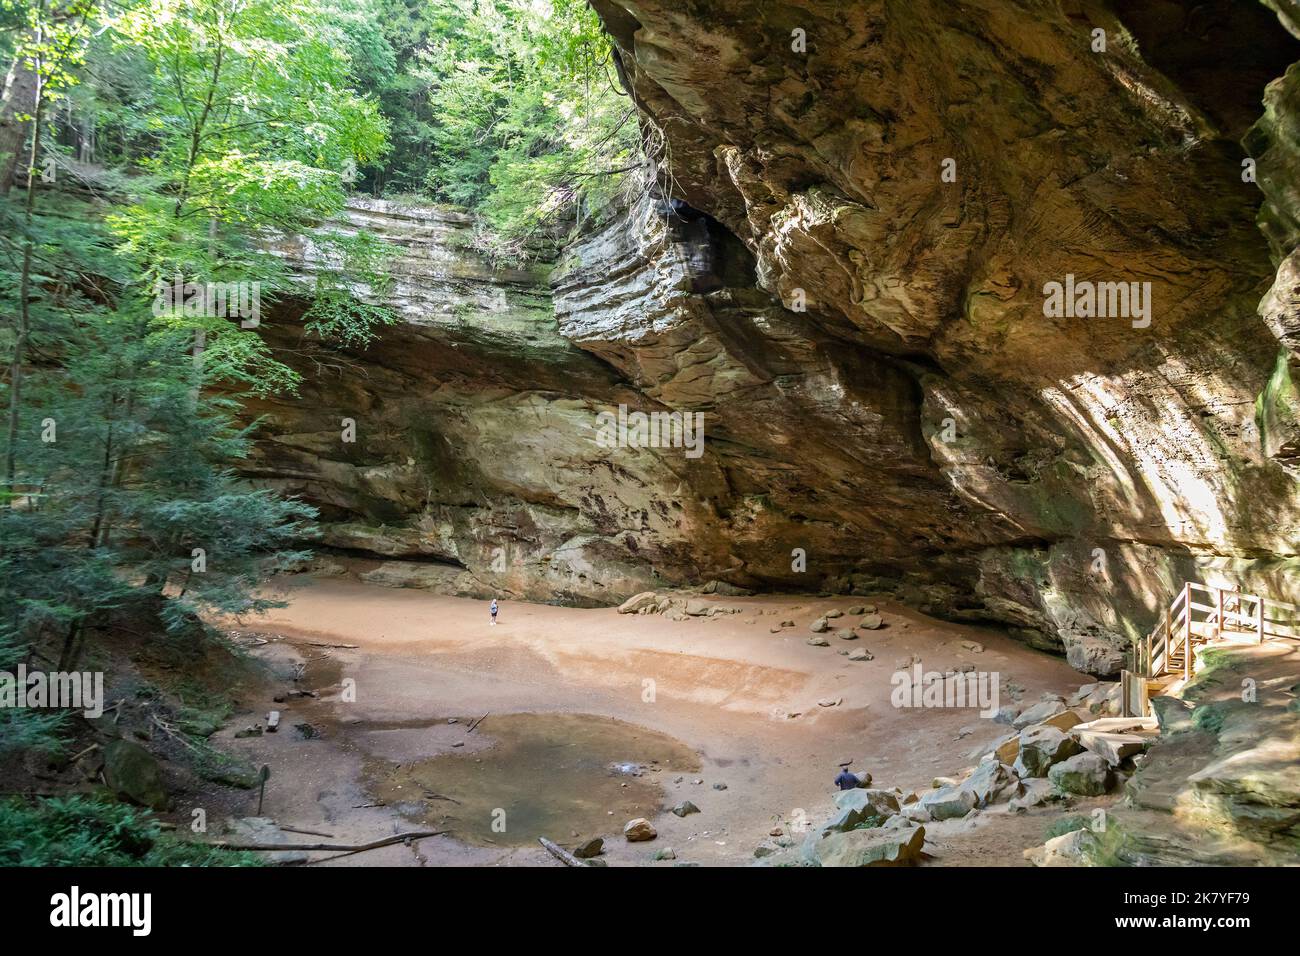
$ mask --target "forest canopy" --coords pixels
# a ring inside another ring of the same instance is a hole
[[[351,194],[455,204],[475,214],[479,250],[493,257],[522,257],[560,238],[642,168],[640,131],[631,99],[617,86],[608,42],[583,0],[0,0],[0,56],[8,67],[0,111],[0,300],[4,422],[0,429],[0,669],[50,646],[61,669],[75,665],[89,634],[142,618],[175,635],[194,635],[209,613],[240,615],[273,606],[258,584],[307,560],[315,509],[239,479],[233,465],[248,455],[255,426],[238,417],[243,396],[295,394],[301,375],[259,332],[262,309],[293,300],[305,356],[365,346],[394,318],[379,302],[386,282],[383,253],[369,235],[336,228]],[[309,280],[290,274],[272,240],[305,235],[336,266]],[[0,743],[41,739],[53,727],[8,713],[0,717]]]

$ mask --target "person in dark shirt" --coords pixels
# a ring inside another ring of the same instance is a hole
[[[844,767],[834,781],[840,790],[844,791],[858,788],[860,785],[860,779],[846,767]]]

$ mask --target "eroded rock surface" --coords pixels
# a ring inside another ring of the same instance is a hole
[[[471,223],[458,213],[364,200],[352,208],[348,227],[369,230],[398,249],[396,288],[384,298],[401,318],[366,349],[313,353],[289,321],[266,323],[275,344],[302,350],[303,398],[258,406],[270,421],[248,473],[322,506],[327,548],[390,564],[382,575],[543,600],[614,604],[649,588],[721,582],[756,589],[892,590],[923,610],[1005,622],[1033,645],[1065,652],[1078,669],[1108,675],[1184,576],[1295,596],[1300,516],[1297,357],[1300,352],[1296,103],[1300,49],[1286,17],[1252,5],[1191,2],[1041,5],[1012,0],[770,4],[747,0],[595,0],[617,49],[618,71],[663,142],[658,189],[588,225],[549,266],[493,269],[471,252]],[[705,439],[700,447],[613,448],[599,442],[600,412],[701,414]],[[1044,315],[1047,282],[1150,283],[1150,311],[1106,318]],[[301,238],[283,249],[305,274],[325,266]],[[391,562],[440,564],[442,572],[398,571]],[[1259,183],[1245,181],[1243,159],[1256,160]],[[356,421],[356,442],[340,440],[346,418]]]

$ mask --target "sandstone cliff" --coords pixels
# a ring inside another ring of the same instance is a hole
[[[1293,17],[1246,4],[1025,2],[713,0],[687,8],[671,0],[595,0],[644,121],[663,140],[655,188],[586,228],[551,265],[493,269],[470,252],[471,222],[454,212],[358,200],[348,221],[391,242],[397,283],[388,300],[402,319],[366,351],[324,353],[299,340],[290,307],[267,331],[308,376],[302,399],[265,404],[268,426],[248,473],[321,505],[327,549],[396,563],[370,571],[385,580],[575,603],[604,603],[659,585],[869,591],[886,587],[933,612],[1006,622],[1035,645],[1066,651],[1076,667],[1107,674],[1184,576],[1233,583],[1298,600],[1300,406],[1295,385],[1300,348],[1297,74]],[[603,447],[596,415],[618,409],[703,414],[704,449]],[[1136,282],[1151,309],[1102,318],[1043,314],[1046,285]],[[324,266],[301,237],[282,249],[306,273]],[[343,418],[356,420],[357,441],[341,440]]]

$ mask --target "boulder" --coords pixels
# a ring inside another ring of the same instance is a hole
[[[916,805],[932,820],[937,821],[962,817],[976,807],[976,797],[972,791],[962,789],[957,785],[951,785],[923,794]]]
[[[874,630],[882,627],[884,622],[882,617],[877,613],[869,613],[862,618],[858,626],[864,629]]]
[[[854,808],[865,816],[887,817],[900,811],[898,797],[890,791],[879,789],[870,789],[865,787],[854,790],[842,791],[835,795],[835,804],[838,809]],[[867,773],[866,777],[869,785],[870,777]]]
[[[1024,851],[1023,857],[1036,867],[1091,866],[1091,855],[1097,846],[1096,836],[1087,829],[1080,829],[1049,840],[1043,846]]]
[[[1012,722],[1012,726],[1019,730],[1040,723],[1053,716],[1063,713],[1066,709],[1062,702],[1053,699],[1043,701],[1030,707],[1022,712]]]
[[[994,722],[1001,724],[1012,725],[1021,712],[1021,708],[1013,705],[1007,705],[999,708],[993,718]]]
[[[1017,795],[1019,788],[1019,779],[1010,766],[1004,764],[994,757],[983,762],[958,786],[961,791],[968,792],[975,798],[974,807],[983,808],[994,802],[1007,791],[1014,791],[1011,796]]]
[[[1083,704],[1096,690],[1098,686],[1097,682],[1081,685],[1077,691],[1069,697],[1069,704],[1072,706]]]
[[[1020,795],[1012,799],[1008,806],[1014,812],[1021,812],[1030,808],[1061,799],[1061,795],[1050,781],[1045,778],[1031,778],[1022,781]]]
[[[1050,767],[1048,771],[1048,778],[1052,784],[1063,792],[1086,796],[1099,796],[1109,791],[1113,785],[1114,779],[1106,760],[1094,753],[1086,752],[1077,754]]]
[[[1040,722],[1042,726],[1051,726],[1064,731],[1070,730],[1072,728],[1083,722],[1077,714],[1070,710],[1066,710],[1045,719]]]
[[[1001,761],[1010,765],[1015,762],[1015,758],[1021,756],[1021,734],[1008,734],[996,743],[993,747],[993,755]]]
[[[1065,640],[1067,663],[1076,670],[1088,674],[1113,677],[1123,670],[1126,663],[1126,653],[1124,647],[1113,640],[1089,634],[1068,634]]]
[[[830,625],[825,617],[821,617],[814,621],[810,625],[810,630],[816,634],[824,633],[830,630]]]
[[[659,599],[654,591],[645,591],[629,598],[617,608],[619,614],[629,614],[638,613],[644,609],[658,606]]]
[[[653,825],[645,818],[636,818],[627,822],[623,829],[623,834],[628,842],[640,842],[652,840],[657,836],[657,832]]]
[[[1076,731],[1073,735],[1081,746],[1102,758],[1112,767],[1117,767],[1126,759],[1143,751],[1148,743],[1148,739],[1137,735],[1096,731]]]
[[[1092,714],[1104,716],[1119,716],[1122,710],[1122,689],[1119,682],[1099,682],[1084,703],[1087,710]]]
[[[1036,726],[1021,733],[1019,740],[1019,754],[1013,767],[1019,777],[1045,777],[1051,766],[1080,752],[1080,745],[1071,737],[1057,728],[1045,726]]]
[[[1151,707],[1157,719],[1161,734],[1168,735],[1185,732],[1196,729],[1191,716],[1194,709],[1192,704],[1178,698],[1167,696],[1157,696],[1150,699]]]
[[[684,609],[685,615],[696,617],[706,616],[710,614],[712,606],[709,602],[697,599],[693,599],[686,602]]]
[[[853,629],[840,629],[835,632],[835,636],[842,640],[849,641],[855,640],[859,637]]]
[[[860,648],[849,652],[847,656],[850,661],[860,662],[873,661],[874,657],[871,652],[865,649]]]
[[[832,833],[815,842],[812,849],[813,861],[822,866],[831,867],[903,866],[919,862],[925,839],[925,828],[920,826],[857,829],[839,833]]]
[[[159,762],[148,750],[134,742],[118,739],[104,746],[104,774],[107,785],[115,794],[133,803],[156,810],[167,810],[168,799]]]

